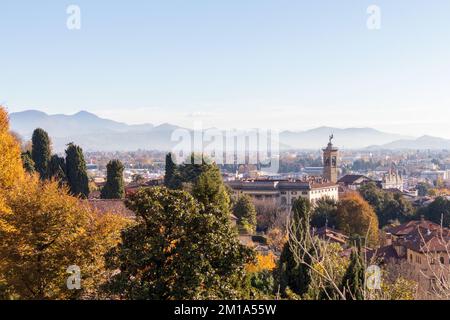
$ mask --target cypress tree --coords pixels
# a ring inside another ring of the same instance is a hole
[[[67,181],[69,186],[70,192],[74,195],[79,196],[83,198],[87,198],[89,194],[89,181],[88,179],[86,165],[82,149],[71,142],[66,150],[66,165]]]
[[[118,160],[111,160],[107,165],[107,181],[101,192],[101,199],[124,199],[125,195],[123,176],[124,167],[122,163]]]
[[[288,286],[294,293],[301,295],[305,294],[308,290],[311,282],[311,271],[308,264],[311,264],[311,257],[308,255],[312,253],[312,246],[311,239],[309,235],[310,230],[311,210],[310,204],[308,200],[303,198],[297,198],[293,204],[291,222],[292,232],[295,234],[296,242],[300,242],[301,246],[291,242],[290,238],[283,249],[280,259],[280,289],[284,295]],[[303,261],[297,261],[296,256],[292,250],[294,246],[297,251],[296,254],[301,257],[302,257]]]
[[[248,224],[254,228],[255,228],[257,223],[256,216],[256,209],[251,199],[248,195],[242,195],[238,200],[234,206],[233,211],[234,215],[240,220],[238,221],[241,225],[245,225]]]
[[[164,184],[167,188],[172,189],[178,189],[178,184],[176,180],[177,178],[177,166],[173,161],[171,152],[166,155],[165,164],[165,169]]]
[[[30,151],[26,151],[21,154],[21,158],[22,160],[23,166],[26,172],[31,173],[35,172],[35,164],[32,158],[31,152]]]
[[[347,299],[354,300],[364,300],[365,271],[363,259],[362,259],[360,246],[358,246],[358,249],[353,250],[351,254],[350,263],[342,280],[341,289],[345,294]]]
[[[63,183],[67,180],[66,173],[66,166],[65,159],[62,157],[57,156],[59,155],[53,155],[51,158],[49,165],[49,172],[48,176],[57,180],[62,184]]]
[[[230,200],[221,176],[220,170],[217,165],[213,164],[208,165],[204,164],[202,167],[202,171],[196,179],[185,181],[193,184],[192,190],[192,194],[196,200],[205,206],[212,206],[220,210],[220,212],[225,213],[228,220],[231,213]]]
[[[47,132],[40,128],[38,128],[33,132],[32,139],[32,158],[34,162],[35,166],[35,170],[40,174],[41,179],[45,179],[48,178],[48,168],[51,157],[51,142]]]

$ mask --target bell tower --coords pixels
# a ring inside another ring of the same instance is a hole
[[[323,151],[323,160],[324,164],[323,173],[323,177],[327,180],[332,183],[337,183],[338,179],[338,148],[333,147],[332,140],[334,139],[334,135],[331,135],[327,147]]]

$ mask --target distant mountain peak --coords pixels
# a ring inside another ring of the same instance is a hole
[[[37,116],[41,117],[44,116],[48,116],[48,114],[44,112],[32,109],[30,109],[28,110],[21,111],[19,112],[13,113],[9,116],[15,115],[30,116]]]
[[[72,116],[74,117],[93,118],[101,119],[98,116],[92,113],[85,111],[80,111],[76,113]]]
[[[94,114],[84,110],[71,115],[50,115],[34,109],[10,114],[11,128],[28,140],[35,128],[42,128],[48,132],[53,141],[56,151],[62,151],[67,143],[72,141],[80,145],[87,151],[129,151],[141,149],[152,150],[171,150],[173,144],[171,137],[173,131],[181,127],[166,122],[156,126],[149,124],[140,124],[132,125],[101,118]],[[284,131],[280,133],[279,140],[283,149],[310,149],[319,150],[328,143],[329,135],[333,133],[335,138],[332,142],[341,149],[363,149],[370,145],[381,149],[385,148],[400,149],[404,148],[415,149],[450,149],[450,140],[443,139],[425,135],[417,139],[400,135],[387,133],[371,128],[349,128],[345,129],[324,126],[304,131]]]

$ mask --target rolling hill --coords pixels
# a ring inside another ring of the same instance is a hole
[[[26,139],[30,139],[34,128],[42,128],[47,131],[52,139],[55,151],[60,152],[64,150],[67,143],[74,142],[80,145],[86,151],[131,151],[140,149],[145,150],[170,150],[176,143],[170,140],[174,130],[182,128],[171,124],[163,124],[156,126],[151,124],[133,125],[101,118],[94,114],[84,111],[79,112],[73,115],[65,115],[61,114],[51,115],[35,110],[29,110],[24,112],[12,113],[10,117],[12,130],[18,133]],[[427,136],[416,139],[399,135],[382,132],[371,128],[350,128],[344,129],[328,127],[321,127],[304,131],[284,131],[280,133],[280,142],[283,149],[319,149],[325,146],[331,133],[335,136],[334,144],[341,148],[354,149],[362,149],[368,147],[382,149],[450,149],[450,141],[443,139]]]

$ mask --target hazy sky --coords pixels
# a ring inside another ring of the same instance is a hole
[[[428,134],[450,138],[450,0],[308,0],[213,0],[103,1],[99,0],[45,1],[1,0],[0,5],[0,103],[5,104],[11,112],[34,108],[50,113],[74,113],[80,110],[86,110],[111,119],[132,123],[171,123],[192,127],[196,121],[203,121],[205,126],[248,128],[261,127],[300,130],[323,125],[341,127],[374,127],[382,130],[418,136]],[[81,8],[81,30],[68,30],[66,9],[73,3]],[[381,30],[368,30],[367,25],[367,8],[374,3],[381,8]]]

